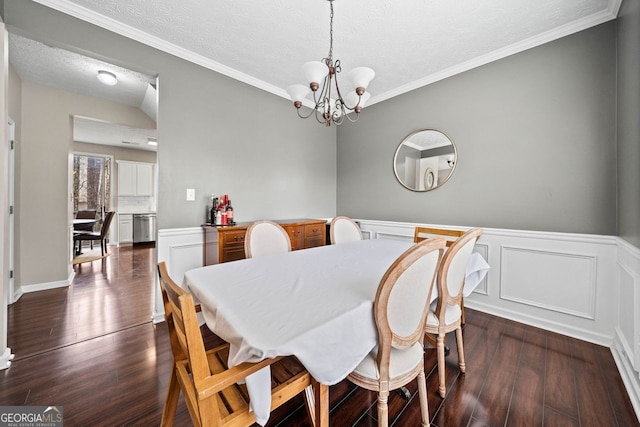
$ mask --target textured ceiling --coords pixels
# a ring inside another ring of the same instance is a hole
[[[373,94],[369,105],[452,75],[615,18],[621,0],[430,0],[335,0],[334,59],[341,59],[344,73],[357,66],[371,66],[377,73],[368,90]],[[312,60],[319,60],[328,54],[329,1],[323,0],[279,0],[257,1],[207,0],[35,0],[43,4],[202,65],[284,97],[287,85],[302,82],[301,63]]]
[[[73,137],[74,141],[105,145],[109,145],[135,149],[153,151],[157,151],[155,146],[147,144],[149,139],[157,140],[157,136],[156,129],[143,129],[115,124],[89,118],[76,116],[74,119],[74,124]]]
[[[81,94],[88,94],[92,96],[137,107],[142,105],[148,85],[155,84],[155,78],[66,50],[48,46],[42,43],[14,34],[9,34],[9,59],[11,64],[23,81]],[[100,83],[97,77],[98,70],[107,70],[117,75],[118,83],[114,86],[108,86]]]
[[[23,81],[83,95],[95,97],[140,108],[155,121],[157,116],[157,100],[155,88],[155,77],[143,74],[62,49],[57,48],[14,34],[9,34],[9,62]],[[155,130],[139,129],[98,121],[79,119],[75,118],[74,123],[74,140],[105,145],[156,151],[156,146],[148,146],[146,138],[156,136]],[[97,78],[97,70],[108,70],[117,76],[118,82],[114,87],[101,84]]]
[[[356,66],[370,66],[377,75],[368,88],[371,94],[370,105],[450,76],[616,18],[621,0],[361,0],[334,0],[334,59],[341,60],[343,76]],[[329,47],[329,2],[325,0],[271,0],[267,1],[191,0],[33,0],[42,4],[286,98],[285,87],[295,83],[304,83],[300,67],[304,62],[321,59],[327,55]],[[139,107],[155,120],[157,112],[154,76],[146,75],[13,34],[9,38],[9,61],[23,81]],[[146,145],[146,138],[155,136],[155,130],[137,129],[76,117],[74,131],[76,140],[142,149],[156,149]],[[115,86],[105,86],[98,82],[96,75],[100,68],[116,73],[120,82]],[[341,87],[347,84],[343,77]]]

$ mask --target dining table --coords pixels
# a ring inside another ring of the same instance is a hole
[[[93,219],[89,218],[79,218],[81,219],[74,218],[73,220],[74,234],[79,234],[88,232],[88,226],[93,227],[97,221],[94,217]],[[79,240],[77,248],[74,248],[74,255],[77,256],[82,254],[82,245]],[[74,244],[75,247],[75,241]]]
[[[73,219],[73,223],[74,227],[78,225],[92,225],[96,223],[98,221],[95,219]]]
[[[228,366],[282,356],[295,356],[322,386],[330,386],[344,379],[375,347],[378,339],[373,307],[378,286],[385,272],[397,258],[415,243],[404,240],[369,239],[265,256],[196,268],[185,273],[182,286],[193,294],[201,305],[203,317],[209,329],[230,344]],[[270,414],[270,371],[266,368],[247,378],[251,407],[259,424],[264,425]],[[328,399],[315,410],[325,411],[328,420]],[[486,269],[489,265],[476,262],[473,268],[477,271],[479,266]],[[476,274],[474,281],[485,276]]]

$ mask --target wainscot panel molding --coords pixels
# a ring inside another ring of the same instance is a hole
[[[615,311],[617,315],[615,333],[612,348],[612,352],[617,365],[630,397],[636,413],[640,419],[640,250],[619,237],[618,242],[618,257],[617,261],[618,277],[618,291]]]
[[[190,227],[192,228],[172,229],[163,229],[158,231],[157,252],[157,262],[166,262],[170,276],[177,284],[181,284],[185,273],[189,270],[203,265],[203,247],[204,241],[203,232],[201,227]],[[164,309],[161,294],[159,281],[156,274],[156,279],[155,306],[153,316],[153,323],[164,322]]]
[[[613,340],[615,314],[614,293],[616,281],[615,266],[617,247],[616,237],[608,236],[485,228],[475,250],[482,255],[491,267],[483,283],[465,300],[465,304],[472,308],[527,324],[609,347]],[[412,239],[414,228],[418,226],[468,230],[473,227],[362,220],[358,220],[362,229],[368,231],[371,238]]]
[[[466,306],[491,314],[609,347],[613,355],[637,414],[640,414],[640,250],[614,236],[610,236],[486,228],[474,249],[492,266],[486,277],[465,301]],[[158,236],[158,261],[166,261],[172,278],[180,284],[186,271],[201,266],[204,240],[202,230],[198,228],[160,230]],[[362,230],[364,238],[412,241],[415,226],[469,230],[471,226],[456,226],[421,223],[405,223],[356,219]],[[158,322],[165,320],[158,283],[153,321]]]

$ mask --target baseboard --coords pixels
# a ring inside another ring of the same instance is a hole
[[[28,285],[22,285],[20,288],[20,295],[27,293],[35,292],[45,290],[67,287],[71,284],[75,276],[75,272],[73,270],[67,279],[59,281]]]
[[[640,378],[638,372],[634,369],[631,361],[628,356],[627,352],[624,351],[624,346],[621,341],[619,334],[617,334],[611,347],[613,357],[624,384],[637,417],[640,422]]]
[[[161,312],[154,310],[152,314],[152,322],[154,325],[165,321],[164,310]]]
[[[562,323],[549,321],[541,317],[527,315],[519,312],[501,308],[494,305],[484,304],[481,302],[475,301],[470,298],[466,298],[464,302],[466,307],[496,316],[563,335],[568,336],[585,341],[608,347],[612,346],[612,340],[610,335],[597,333],[586,329],[573,326],[569,327]]]
[[[4,353],[0,356],[0,370],[3,370],[9,368],[11,364],[11,362],[15,356],[12,352],[10,348],[6,348]]]

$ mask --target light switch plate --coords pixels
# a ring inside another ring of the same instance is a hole
[[[186,191],[186,200],[189,201],[195,201],[195,189],[188,188]]]

